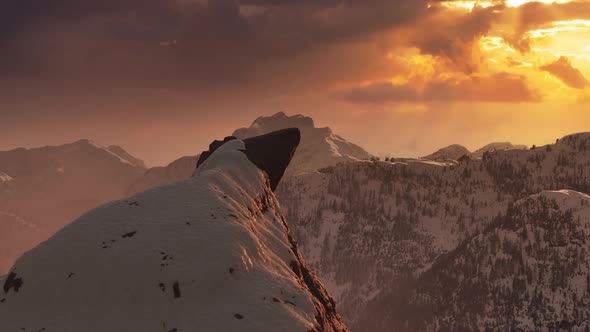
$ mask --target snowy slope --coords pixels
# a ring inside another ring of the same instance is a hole
[[[235,131],[232,135],[238,138],[247,138],[267,133],[286,128],[298,128],[301,132],[302,138],[300,146],[287,171],[288,175],[298,174],[304,172],[313,171],[342,162],[364,160],[368,159],[372,156],[359,146],[347,141],[341,137],[333,133],[332,129],[328,128],[316,128],[312,118],[301,115],[288,116],[282,111],[271,116],[258,118],[247,128],[242,128]]]
[[[107,146],[106,150],[114,154],[123,160],[123,162],[127,162],[135,166],[145,169],[147,168],[143,160],[140,159],[133,156],[121,147],[117,145],[112,145],[108,147]]]
[[[0,300],[0,323],[3,331],[93,331],[117,332],[144,331],[347,331],[334,311],[334,304],[301,257],[265,175],[250,160],[250,152],[243,141],[235,140],[224,145],[211,155],[190,179],[143,192],[125,200],[109,203],[89,212],[19,259],[7,277]],[[266,151],[267,156],[277,151]]]
[[[519,201],[482,233],[469,240],[448,255],[440,259],[432,269],[419,278],[411,295],[398,296],[406,309],[400,318],[402,322],[390,322],[389,327],[410,326],[409,330],[481,331],[498,330],[534,331],[543,329],[547,331],[587,331],[590,327],[588,320],[590,316],[590,262],[586,259],[590,253],[590,196],[574,191],[565,190],[561,191],[546,191]]]

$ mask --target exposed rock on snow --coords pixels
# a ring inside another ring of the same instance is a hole
[[[0,323],[6,331],[30,330],[52,332],[107,331],[255,331],[348,331],[336,313],[334,303],[302,258],[270,186],[275,172],[264,168],[275,155],[292,155],[292,151],[275,151],[280,144],[284,150],[295,149],[299,132],[287,131],[278,136],[258,139],[254,145],[238,140],[228,141],[217,149],[197,170],[193,178],[147,191],[124,200],[109,203],[89,212],[19,259],[5,281],[0,308]],[[274,150],[256,151],[270,147]]]

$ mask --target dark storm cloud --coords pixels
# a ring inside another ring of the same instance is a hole
[[[381,104],[405,102],[421,102],[425,103],[434,102],[470,101],[477,102],[535,102],[540,101],[540,95],[529,87],[525,77],[501,72],[490,76],[478,77],[473,77],[461,80],[454,79],[444,80],[437,80],[429,82],[421,89],[409,84],[380,83],[354,88],[340,93],[339,97],[350,102],[358,104]]]
[[[417,34],[412,41],[415,46],[419,48],[422,53],[449,59],[458,69],[468,73],[477,71],[478,61],[473,55],[474,43],[487,33],[491,28],[493,23],[500,15],[500,11],[506,8],[502,5],[485,8],[475,7],[470,13],[452,14],[431,17],[422,22],[423,29],[418,30]]]
[[[8,0],[0,11],[0,43],[4,51],[0,58],[0,76],[29,76],[53,78],[57,77],[95,79],[122,79],[142,81],[153,79],[163,81],[207,79],[234,80],[266,61],[281,61],[329,44],[367,38],[374,32],[409,23],[428,12],[425,0],[402,0],[396,1],[374,0],[365,1],[355,0],[245,0],[241,1],[221,0],[202,1],[192,0],[101,0]]]
[[[590,82],[586,79],[580,70],[572,66],[572,65],[568,57],[563,56],[555,61],[544,65],[540,67],[541,70],[548,72],[559,79],[561,81],[568,86],[575,89],[582,89],[589,86]]]

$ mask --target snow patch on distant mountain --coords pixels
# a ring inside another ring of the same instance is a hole
[[[121,147],[116,145],[112,145],[105,149],[112,153],[113,153],[117,156],[123,161],[131,164],[138,167],[146,169],[147,168],[144,162],[140,159],[133,156],[126,151]]]
[[[469,151],[466,147],[456,144],[443,148],[430,155],[423,157],[423,159],[440,161],[451,160],[460,160],[462,157],[477,158],[481,159],[486,152],[490,152],[512,150],[525,150],[529,148],[525,145],[514,145],[508,142],[494,142],[496,143],[491,143],[473,152]]]
[[[485,152],[503,151],[508,150],[524,150],[528,149],[528,146],[524,145],[513,145],[512,143],[508,142],[497,142],[495,143],[491,143],[477,150],[473,153],[473,157],[477,158],[481,158]]]
[[[14,179],[7,174],[3,172],[0,172],[0,183],[5,183],[9,182],[13,180]]]
[[[441,149],[430,155],[424,157],[424,159],[431,160],[457,160],[464,156],[471,156],[471,152],[463,146],[456,144]]]

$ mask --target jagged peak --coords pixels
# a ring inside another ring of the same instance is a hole
[[[264,126],[276,126],[299,127],[309,127],[314,128],[315,126],[314,120],[310,117],[299,114],[294,115],[290,116],[285,113],[281,111],[270,116],[260,116],[252,123],[251,127]]]

